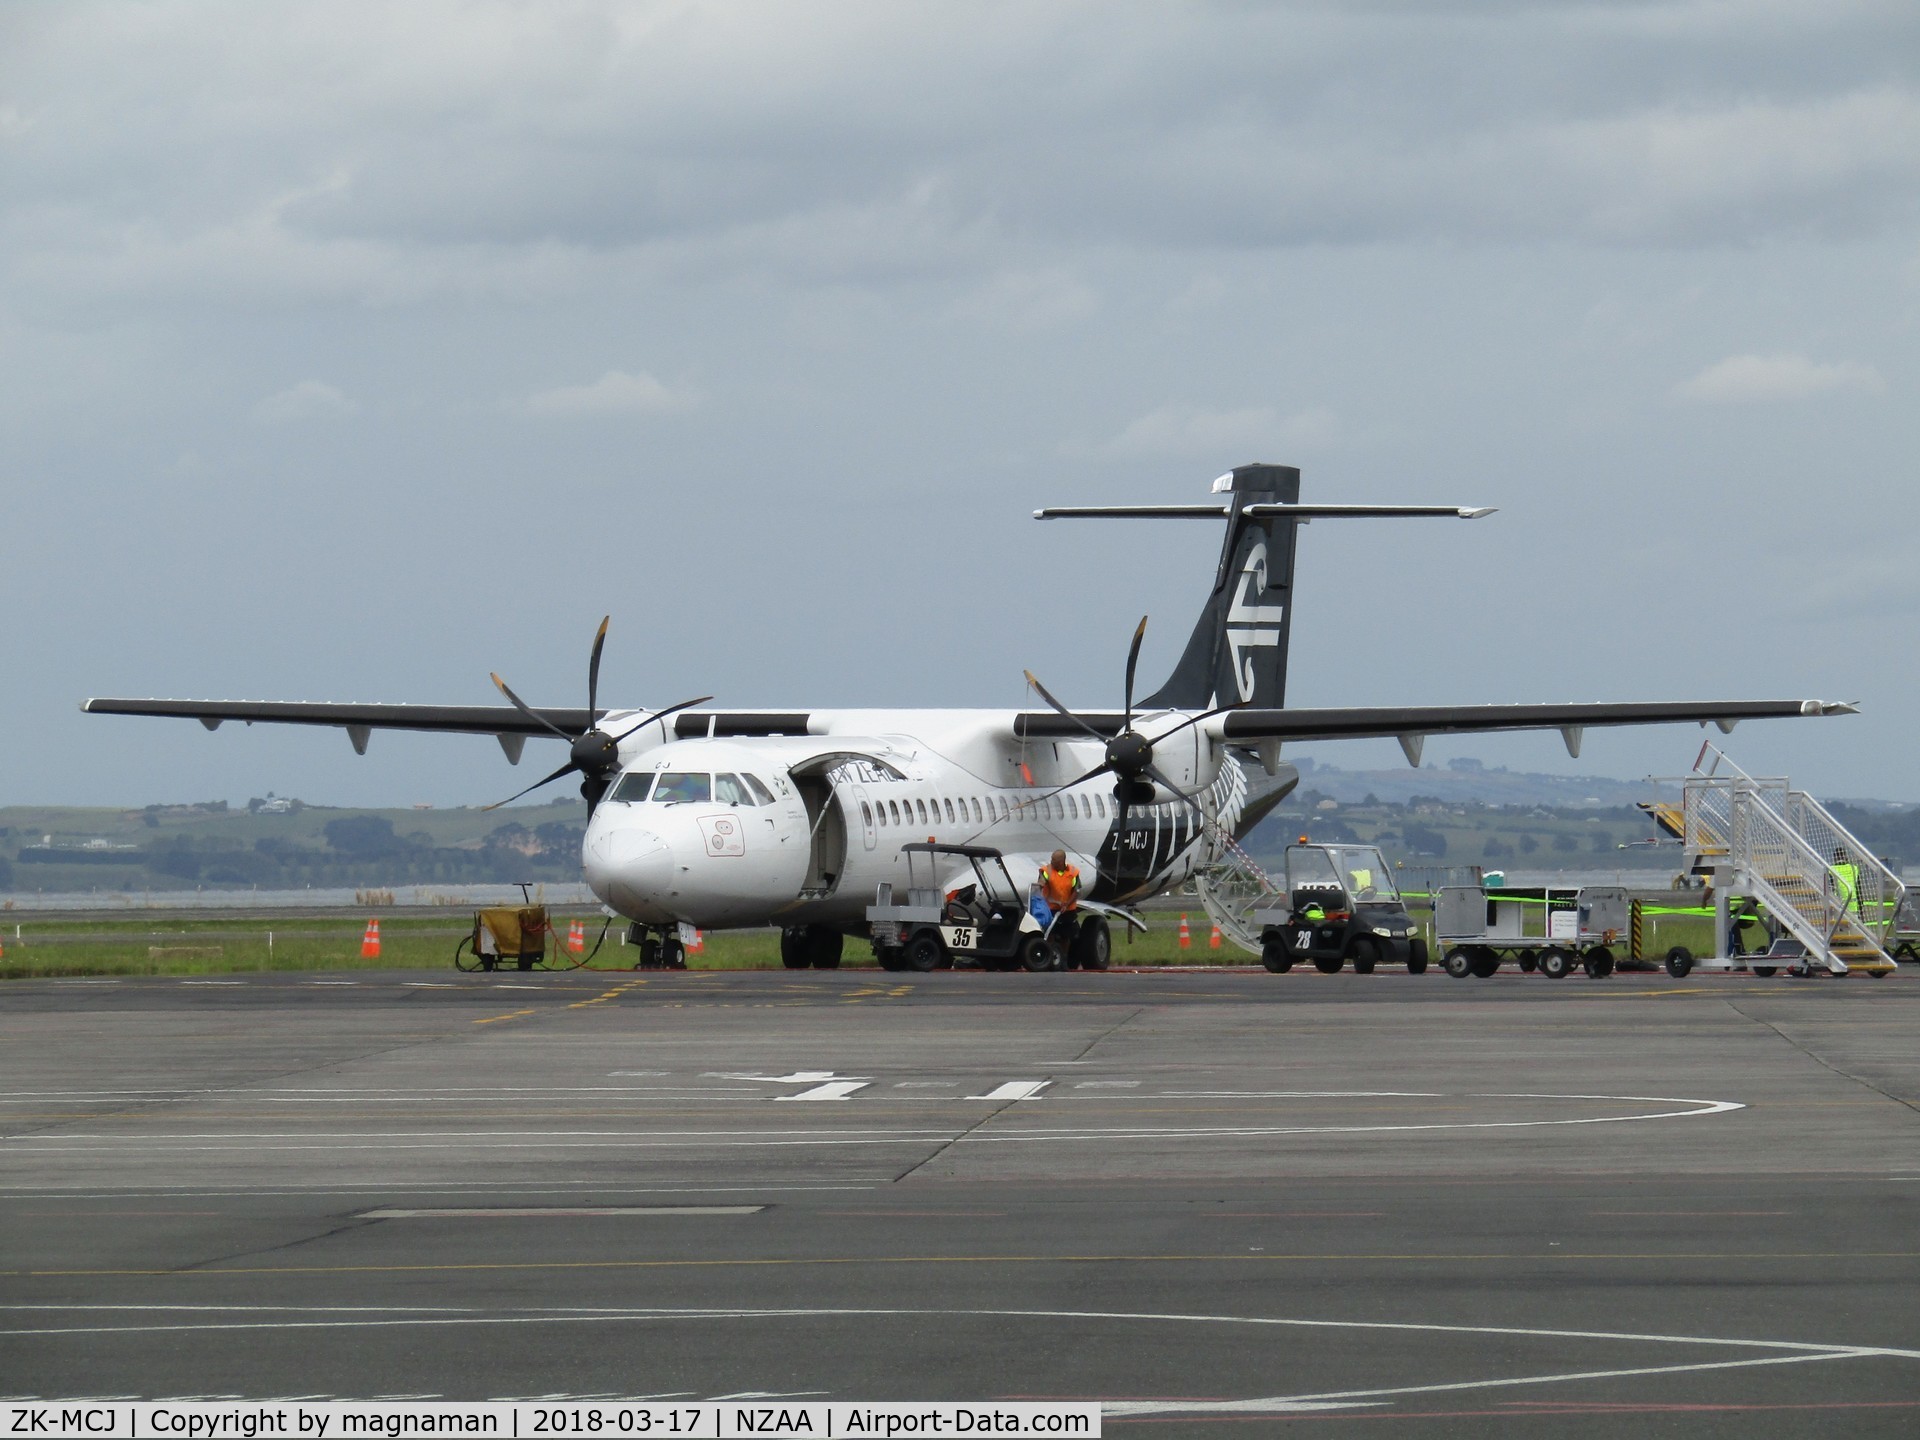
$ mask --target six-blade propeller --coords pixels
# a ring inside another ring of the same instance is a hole
[[[614,735],[601,729],[597,698],[599,670],[610,617],[604,618],[598,628],[591,650],[588,679],[588,729],[573,735],[524,702],[498,674],[491,675],[494,684],[517,709],[558,737],[570,741],[570,759],[565,765],[507,799],[484,808],[496,809],[573,772],[582,775],[580,790],[590,817],[620,769],[619,743],[647,725],[714,698],[710,695],[690,699],[645,716]]]
[[[1155,745],[1215,715],[1241,707],[1247,702],[1235,701],[1189,717],[1151,739],[1134,728],[1134,692],[1137,664],[1148,620],[1144,615],[1134,634],[1127,658],[1124,682],[1124,716],[1121,731],[1110,738],[1057,700],[1030,670],[1024,673],[1028,682],[1051,709],[1071,721],[1106,748],[1101,764],[1048,794],[1044,799],[1108,773],[1117,778],[1112,792],[1118,808],[1119,834],[1125,835],[1129,809],[1153,802],[1156,784],[1183,801],[1205,820],[1205,813],[1194,796],[1182,790],[1153,763]]]

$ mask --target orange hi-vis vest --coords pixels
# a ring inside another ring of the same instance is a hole
[[[1077,899],[1080,886],[1078,869],[1070,864],[1064,871],[1055,871],[1050,866],[1042,868],[1040,874],[1042,897],[1050,908],[1056,911],[1069,911],[1077,908]]]

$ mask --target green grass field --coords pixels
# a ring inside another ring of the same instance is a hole
[[[386,915],[380,917],[381,955],[364,960],[360,953],[366,915],[276,920],[183,916],[164,920],[38,919],[0,926],[0,978],[131,975],[202,975],[264,971],[453,969],[453,951],[470,926],[469,912]],[[1235,965],[1252,963],[1253,958],[1226,941],[1212,949],[1209,922],[1197,905],[1188,911],[1191,945],[1183,951],[1178,942],[1179,910],[1149,910],[1150,933],[1130,939],[1114,934],[1115,965]],[[690,969],[772,969],[780,965],[777,933],[768,929],[707,935],[702,951],[689,956]],[[1647,956],[1662,956],[1670,945],[1684,945],[1696,955],[1710,953],[1710,921],[1679,914],[1650,920],[1642,944]],[[593,967],[625,970],[634,964],[634,952],[620,944],[621,926],[609,927]],[[863,942],[848,940],[844,964],[872,964],[870,950]],[[582,911],[588,950],[600,937],[603,916]],[[563,936],[575,915],[556,911],[555,924]],[[573,956],[555,960],[554,969],[570,964]]]

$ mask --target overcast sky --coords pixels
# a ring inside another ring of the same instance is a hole
[[[491,703],[494,668],[536,703],[580,705],[592,628],[611,611],[606,690],[630,705],[712,692],[728,705],[1022,705],[1024,666],[1076,704],[1116,705],[1130,626],[1151,613],[1146,672],[1169,668],[1210,579],[1218,535],[1206,524],[1034,524],[1038,504],[1202,499],[1213,475],[1252,459],[1301,465],[1305,499],[1498,505],[1485,521],[1316,524],[1304,534],[1289,698],[1300,705],[1802,696],[1861,701],[1861,718],[1742,726],[1734,757],[1823,793],[1920,799],[1914,756],[1920,580],[1920,7],[1907,0],[1392,0],[1241,4],[67,4],[0,7],[0,733],[0,802],[128,803],[289,793],[327,804],[494,800],[560,761],[538,744],[516,771],[486,739],[378,735],[362,760],[341,734],[80,716],[87,695]],[[1552,736],[1431,741],[1427,758],[1637,776],[1685,769],[1699,731],[1593,732],[1573,763]],[[1350,768],[1398,760],[1392,741],[1305,751]]]

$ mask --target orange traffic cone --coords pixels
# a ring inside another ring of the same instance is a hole
[[[1180,921],[1178,933],[1178,947],[1184,950],[1190,948],[1191,940],[1188,918],[1187,914],[1182,914]]]
[[[1209,942],[1209,949],[1221,949],[1222,939],[1222,933],[1216,921],[1212,926],[1211,934]]]
[[[378,918],[370,918],[363,939],[360,953],[362,958],[379,958],[381,954],[381,944]]]
[[[576,918],[571,924],[566,944],[567,950],[572,953],[583,953],[585,948],[584,931],[584,922]]]
[[[704,938],[702,932],[696,928],[693,933],[692,939],[685,947],[689,953],[701,953],[704,949]]]

